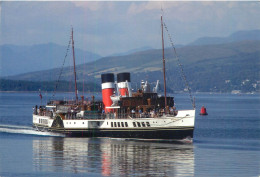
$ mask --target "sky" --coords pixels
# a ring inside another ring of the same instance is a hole
[[[215,37],[224,37],[240,30],[247,30],[260,29],[259,16],[260,18],[260,2],[240,1],[145,1],[67,1],[63,2],[59,1],[47,1],[43,2],[31,1],[0,1],[0,12],[1,16],[0,20],[0,44],[29,45],[39,44],[52,42],[61,45],[67,46],[70,36],[71,26],[73,26],[74,34],[75,47],[96,53],[103,56],[124,52],[137,48],[146,47],[161,48],[161,35],[160,16],[162,15],[175,44],[187,44],[195,40],[200,37],[210,36]]]

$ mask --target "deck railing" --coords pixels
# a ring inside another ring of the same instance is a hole
[[[77,116],[77,112],[69,112],[65,114],[64,118],[67,119],[105,119],[120,119],[143,118],[156,118],[164,116],[164,113],[126,113],[95,113],[85,113],[84,116],[78,115]],[[54,113],[51,111],[43,111],[36,114],[34,111],[34,115],[45,116],[51,117],[51,118],[55,117],[55,113]],[[174,116],[177,114],[167,114],[167,116]]]

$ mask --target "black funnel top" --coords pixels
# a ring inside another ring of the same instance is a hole
[[[102,83],[113,82],[114,82],[114,74],[112,73],[108,73],[104,74],[101,74],[101,77]]]
[[[117,82],[120,83],[121,82],[125,82],[127,80],[129,82],[131,82],[130,77],[130,73],[129,72],[125,72],[123,73],[118,73],[117,76]]]

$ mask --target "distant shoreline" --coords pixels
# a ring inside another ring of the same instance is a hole
[[[260,94],[260,92],[256,92],[250,93],[252,92],[242,93],[244,92],[239,93],[223,92],[222,93],[218,92],[195,92],[191,94],[223,94],[240,95],[251,95]],[[39,93],[39,91],[0,91],[0,93]],[[189,94],[185,92],[176,91],[175,93],[168,93],[172,95],[177,94]],[[88,94],[89,93],[94,94],[98,93],[96,94],[101,94],[101,92],[95,92],[85,91],[84,94]],[[55,92],[58,93],[69,93],[74,94],[75,92],[58,91]],[[43,93],[51,93],[54,91],[40,91]]]
[[[0,93],[39,93],[39,91],[0,91]],[[72,92],[60,91],[56,91],[56,93],[74,93],[76,92]],[[85,93],[101,93],[99,92],[93,92],[86,91],[83,93],[87,94]],[[54,91],[41,91],[43,93],[47,93],[45,92],[51,93]]]

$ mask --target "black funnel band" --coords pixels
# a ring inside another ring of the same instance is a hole
[[[127,80],[129,82],[131,82],[130,77],[130,73],[128,72],[124,72],[126,73],[118,73],[117,76],[117,81],[118,83],[123,82],[125,82]]]
[[[114,84],[114,74],[112,73],[108,73],[104,74],[101,74],[101,79],[102,83],[113,82]]]

